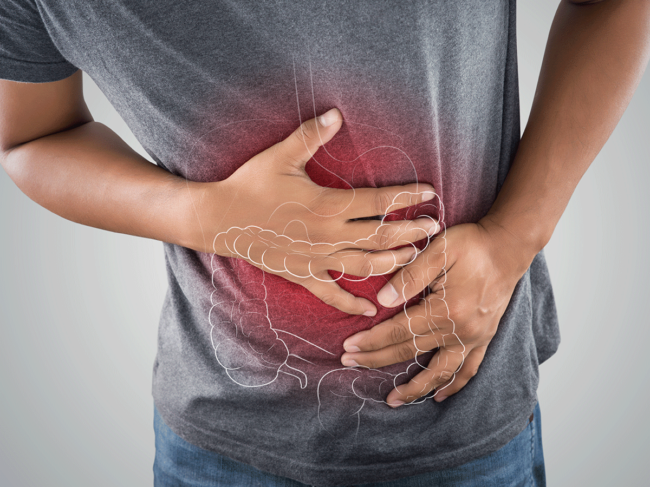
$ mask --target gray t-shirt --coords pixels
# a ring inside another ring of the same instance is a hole
[[[337,136],[307,164],[307,171],[318,185],[338,187],[378,187],[419,181],[433,184],[441,198],[437,203],[400,211],[394,218],[414,218],[422,213],[441,218],[446,227],[480,219],[490,208],[507,174],[520,137],[514,0],[331,1],[175,0],[4,0],[0,5],[0,78],[44,83],[68,77],[79,67],[93,78],[155,161],[170,172],[197,181],[224,180],[249,158],[288,135],[301,122],[336,106],[346,121]],[[457,466],[499,449],[523,430],[537,399],[538,365],[557,351],[559,332],[550,281],[542,253],[518,284],[477,375],[458,393],[440,404],[428,399],[392,410],[383,401],[389,391],[419,371],[412,361],[375,370],[342,367],[342,340],[401,311],[380,308],[377,317],[351,316],[327,306],[303,288],[236,259],[213,256],[164,243],[169,284],[160,322],[158,351],[153,374],[153,399],[165,422],[186,441],[273,473],[317,485],[343,485],[386,480]],[[390,276],[378,276],[362,281],[340,280],[342,287],[376,302],[376,293]]]

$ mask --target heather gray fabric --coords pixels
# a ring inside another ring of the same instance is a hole
[[[419,1],[290,1],[52,0],[5,0],[0,6],[0,78],[31,82],[56,81],[81,68],[94,79],[156,162],[168,171],[195,181],[224,180],[252,156],[286,136],[303,121],[336,105],[346,120],[338,135],[306,165],[309,174],[319,185],[341,187],[375,187],[419,181],[434,184],[440,200],[397,214],[393,218],[413,218],[424,213],[441,219],[446,227],[477,220],[487,212],[506,176],[520,137],[516,55],[515,0]],[[166,423],[185,440],[264,470],[315,485],[344,485],[381,481],[456,466],[497,450],[523,430],[537,400],[538,366],[558,349],[559,331],[550,281],[543,254],[538,255],[518,285],[478,373],[461,392],[439,404],[429,399],[393,410],[382,402],[394,384],[401,384],[421,369],[413,361],[373,371],[341,367],[342,340],[401,311],[380,309],[376,318],[348,316],[323,304],[302,288],[244,263],[165,244],[169,288],[161,315],[158,350],[153,377],[154,402]],[[341,287],[373,300],[387,277],[379,276],[359,283],[341,279]]]

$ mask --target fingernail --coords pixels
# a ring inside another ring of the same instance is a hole
[[[337,109],[334,108],[323,114],[319,117],[319,121],[322,126],[327,127],[331,125],[337,121],[338,119]]]
[[[422,193],[422,201],[428,201],[432,200],[435,196],[435,193],[431,191],[427,191]]]
[[[403,405],[406,402],[399,400],[398,400],[388,403],[389,406],[395,408],[396,408]]]
[[[434,398],[437,402],[441,402],[445,400],[448,396],[437,396]]]
[[[363,313],[363,317],[364,316],[372,317],[376,315],[377,311],[376,309],[369,309]]]
[[[398,294],[394,287],[388,282],[377,294],[377,298],[380,304],[385,307],[390,307],[398,299]]]
[[[357,366],[359,365],[355,360],[348,358],[342,358],[342,360],[341,361],[343,365],[351,367]]]
[[[361,351],[357,344],[359,340],[356,340],[353,338],[347,340],[343,343],[343,347],[346,352],[359,352]]]

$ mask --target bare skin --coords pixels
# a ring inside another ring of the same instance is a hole
[[[3,167],[21,190],[40,205],[69,220],[102,229],[165,241],[203,252],[244,259],[256,266],[303,286],[326,303],[349,314],[376,315],[376,307],[372,302],[344,291],[328,274],[329,269],[363,277],[389,273],[413,259],[413,246],[395,251],[389,249],[418,241],[438,229],[430,219],[389,222],[349,220],[378,215],[434,198],[434,188],[426,184],[344,190],[321,187],[310,180],[304,168],[311,156],[338,131],[342,123],[340,111],[334,109],[323,119],[306,121],[289,137],[252,158],[226,180],[208,183],[188,182],[146,161],[107,127],[93,121],[83,99],[81,71],[68,78],[54,83],[34,84],[0,81],[0,144]],[[301,225],[290,224],[298,219]]]
[[[427,367],[409,382],[392,390],[385,400],[395,408],[434,391],[434,400],[441,401],[461,390],[479,371],[480,365],[513,293],[515,285],[527,270],[536,254],[547,244],[578,183],[615,128],[641,79],[650,55],[650,3],[646,0],[610,0],[582,2],[561,1],[552,26],[531,113],[514,161],[503,187],[488,214],[478,222],[451,227],[446,233],[446,254],[442,253],[443,241],[435,241],[409,265],[400,270],[378,294],[379,303],[388,307],[399,306],[428,287],[433,292],[418,304],[367,331],[350,336],[344,344],[343,365],[379,367],[412,359],[417,355],[438,348]]]

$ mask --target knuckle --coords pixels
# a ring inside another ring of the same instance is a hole
[[[487,337],[488,341],[492,340],[492,339],[496,334],[498,327],[498,322],[492,322],[488,327],[486,331],[485,329],[484,335]]]
[[[372,263],[368,258],[364,257],[362,257],[362,261],[359,267],[358,274],[360,277],[364,277],[369,276],[373,273],[374,269],[374,267]]]
[[[454,372],[448,371],[449,370],[444,370],[440,372],[439,376],[439,380],[442,384],[443,383],[450,381],[454,376]]]
[[[274,146],[273,155],[274,161],[279,164],[292,165],[298,163],[298,158],[295,157],[286,145],[287,144],[279,143]]]
[[[370,331],[367,337],[367,348],[370,350],[380,350],[386,346],[386,344],[381,342],[383,341],[371,330]]]
[[[311,120],[300,125],[293,133],[294,136],[299,139],[300,142],[305,142],[309,145],[317,140],[317,135],[314,130],[314,125]]]
[[[395,347],[395,356],[398,361],[402,362],[413,359],[415,356],[414,352],[411,349],[409,345],[403,344]]]
[[[329,190],[325,189],[315,198],[311,202],[308,207],[310,211],[321,217],[329,217],[337,215],[340,211],[340,205],[336,194]]]
[[[315,280],[310,278],[304,279],[297,278],[297,282],[306,289],[313,294],[316,295],[314,291],[314,286]]]
[[[332,294],[325,294],[320,297],[320,298],[324,303],[330,306],[336,307],[338,303],[338,297]]]
[[[387,224],[383,224],[378,227],[377,232],[377,244],[381,250],[386,250],[391,248],[394,234],[394,230],[392,226]]]
[[[482,326],[478,323],[474,321],[466,322],[463,328],[463,334],[466,339],[470,341],[474,341],[483,335],[484,330]]]
[[[493,311],[490,306],[483,305],[479,305],[476,309],[478,316],[482,317],[482,318],[490,316],[493,312]]]
[[[296,146],[299,148],[305,146],[301,138],[298,143],[295,133],[290,136],[296,139],[295,144],[280,143],[276,144],[273,154],[274,160],[278,163],[292,168],[297,165],[299,166],[305,163],[309,157],[304,157],[304,151],[296,150]],[[294,171],[290,171],[289,174],[294,174]]]
[[[389,193],[385,191],[379,191],[375,194],[373,204],[373,210],[375,213],[375,215],[385,215],[392,204],[392,199]]]
[[[402,269],[402,279],[406,286],[416,283],[419,280],[421,280],[421,277],[415,273],[412,266],[407,266]]]
[[[300,269],[300,271],[297,267],[290,269],[297,274],[306,273],[310,272],[311,276],[317,275],[321,274],[329,269],[329,264],[326,260],[321,257],[310,257],[306,263],[304,270]]]
[[[462,327],[459,328],[459,332],[465,336],[469,335],[465,332],[470,329],[471,325],[469,321],[466,318],[463,311],[463,307],[459,304],[458,300],[450,301],[445,301],[449,312],[449,316],[454,319],[458,323],[463,323]]]
[[[401,343],[405,341],[409,338],[409,334],[402,326],[396,325],[391,328],[390,338],[393,343]]]

